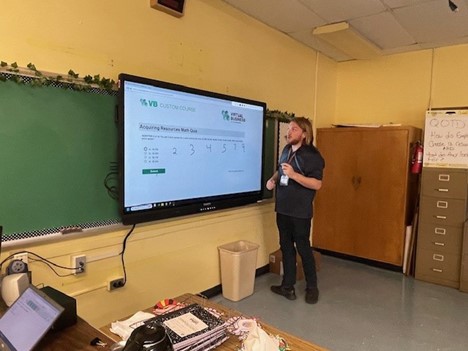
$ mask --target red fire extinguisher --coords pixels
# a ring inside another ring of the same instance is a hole
[[[417,141],[415,145],[412,158],[411,173],[416,174],[417,174],[421,173],[422,169],[423,157],[423,147],[420,141]]]

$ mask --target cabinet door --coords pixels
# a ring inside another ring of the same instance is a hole
[[[360,224],[363,220],[361,211],[354,206],[361,207],[360,194],[356,189],[361,185],[357,169],[358,161],[357,157],[350,157],[362,148],[359,136],[352,133],[343,133],[323,132],[319,130],[317,134],[317,146],[325,160],[325,166],[322,187],[317,193],[314,205],[313,234],[312,241],[314,247],[354,255],[355,253],[354,247],[356,238],[348,234],[358,232]]]
[[[349,130],[326,130],[317,134],[318,147],[325,159],[326,164],[322,189],[318,192],[315,207],[313,245],[320,248],[401,266],[402,262],[405,226],[406,190],[409,155],[408,130],[373,130],[351,129]]]

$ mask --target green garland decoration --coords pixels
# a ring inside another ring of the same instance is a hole
[[[276,119],[281,122],[286,122],[286,123],[290,122],[294,117],[295,119],[295,115],[294,113],[284,112],[277,110],[271,110],[267,109],[266,112],[266,116],[267,118]]]
[[[5,81],[9,80],[21,84],[25,84],[25,77],[33,78],[31,85],[39,87],[51,85],[53,83],[66,83],[71,90],[84,91],[99,88],[107,91],[111,93],[117,91],[117,86],[115,81],[104,77],[101,78],[99,74],[93,76],[87,75],[80,79],[79,74],[70,69],[66,77],[59,75],[47,74],[39,71],[33,63],[29,63],[26,69],[20,68],[16,62],[9,64],[1,60],[0,65],[0,81]],[[266,118],[275,119],[279,121],[288,123],[295,117],[294,113],[285,112],[277,110],[272,110],[266,109]],[[11,73],[11,76],[7,78],[6,76],[1,74],[1,72],[6,72]]]
[[[79,74],[70,69],[66,77],[59,75],[54,75],[50,73],[44,73],[38,70],[33,63],[29,63],[26,68],[20,68],[16,62],[9,64],[1,60],[0,65],[0,73],[2,72],[11,73],[8,78],[4,75],[0,74],[0,81],[4,81],[8,80],[13,81],[19,84],[24,84],[26,79],[31,80],[33,77],[31,85],[39,87],[40,86],[47,86],[56,83],[62,83],[67,84],[69,89],[80,91],[84,91],[97,88],[105,90],[110,93],[115,91],[117,88],[115,81],[104,77],[101,78],[99,74],[94,76],[88,75],[82,78],[79,77]]]

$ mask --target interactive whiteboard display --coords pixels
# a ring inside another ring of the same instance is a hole
[[[262,190],[263,140],[266,105],[261,102],[210,92],[164,82],[121,74],[120,108],[122,179],[122,206],[124,223],[140,222],[248,204],[260,200]]]

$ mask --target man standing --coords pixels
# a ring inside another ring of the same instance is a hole
[[[313,133],[312,126],[309,120],[303,117],[293,118],[289,124],[287,134],[287,144],[281,154],[278,170],[267,182],[266,186],[268,190],[276,189],[276,202],[275,206],[277,226],[279,231],[280,247],[282,252],[284,273],[281,285],[271,286],[272,292],[283,296],[290,300],[296,299],[294,286],[296,282],[296,249],[301,257],[306,283],[306,289],[305,302],[312,304],[317,303],[319,295],[316,272],[316,266],[310,243],[310,235],[311,221],[313,214],[313,201],[316,191],[320,189],[322,184],[323,170],[325,163],[320,153],[313,145]]]

